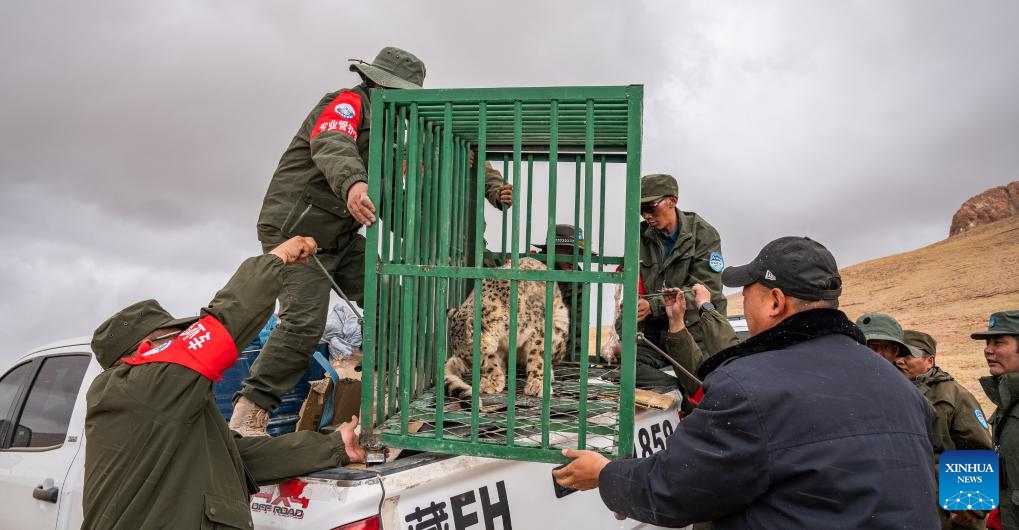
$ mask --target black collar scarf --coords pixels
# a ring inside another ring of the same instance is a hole
[[[701,381],[716,369],[733,360],[760,352],[780,350],[805,341],[831,334],[840,334],[848,336],[864,346],[866,342],[863,332],[840,311],[836,309],[813,309],[793,314],[773,327],[736,345],[721,351],[705,360],[696,371]]]

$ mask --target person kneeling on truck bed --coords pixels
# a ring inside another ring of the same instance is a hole
[[[247,438],[231,432],[216,406],[213,383],[236,361],[238,348],[250,343],[274,308],[286,265],[305,262],[317,249],[313,238],[294,237],[264,255],[247,259],[199,316],[175,319],[154,300],[141,301],[120,311],[97,328],[91,344],[97,360],[105,371],[96,377],[87,394],[85,479],[83,504],[85,529],[205,528],[209,527],[252,528],[248,499],[260,482],[270,482],[363,460],[365,454],[355,437],[356,417],[331,434],[303,431],[272,438]]]

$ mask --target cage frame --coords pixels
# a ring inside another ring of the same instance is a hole
[[[520,248],[520,191],[524,164],[530,169],[534,161],[548,162],[550,203],[545,242],[555,240],[555,195],[559,162],[576,162],[575,225],[590,233],[594,200],[592,189],[596,164],[601,169],[602,188],[600,211],[604,221],[606,163],[625,163],[624,234],[623,256],[615,259],[604,255],[604,222],[600,223],[599,258],[593,261],[591,245],[573,256],[600,269],[584,271],[586,304],[582,314],[589,318],[590,284],[622,284],[624,292],[637,292],[643,89],[641,85],[619,86],[371,90],[368,195],[382,212],[392,211],[393,225],[382,230],[378,221],[366,230],[364,331],[361,420],[364,429],[384,444],[408,449],[555,463],[566,460],[549,439],[549,372],[551,364],[546,353],[541,442],[538,447],[515,444],[516,411],[515,378],[507,378],[506,445],[481,441],[478,430],[479,391],[472,393],[470,439],[444,439],[445,407],[441,380],[446,355],[436,356],[435,423],[433,435],[411,433],[409,412],[415,375],[411,369],[400,370],[393,382],[396,366],[414,366],[410,317],[389,322],[386,314],[414,315],[428,305],[430,298],[414,296],[418,278],[459,278],[474,284],[476,320],[480,319],[481,284],[485,279],[546,281],[546,301],[552,298],[553,281],[577,281],[569,272],[554,270],[554,252],[537,255],[549,268],[543,271],[516,270],[521,255],[515,250],[509,252],[510,269],[495,269],[482,267],[484,166],[487,159],[502,157],[504,178],[514,185],[514,207],[503,218],[503,251]],[[419,264],[418,232],[437,228],[417,225],[418,202],[437,201],[442,220],[453,210],[453,171],[467,171],[464,147],[478,152],[471,181],[472,205],[459,214],[472,217],[473,235],[449,226],[440,233],[432,258],[441,264]],[[622,298],[622,347],[615,443],[602,453],[612,457],[627,457],[633,448],[635,357],[636,335],[636,297]],[[577,366],[581,383],[576,448],[587,449],[586,385],[589,359],[583,359]],[[450,239],[467,240],[475,262],[470,267],[449,263]],[[379,363],[378,333],[399,325],[400,344],[382,344],[382,349],[397,350]],[[380,283],[397,276],[403,283],[399,302],[381,299]],[[395,400],[400,432],[380,432],[386,405]],[[423,177],[436,173],[440,180],[437,198],[425,187],[421,197],[416,196]],[[474,332],[472,387],[478,388],[479,333]],[[406,146],[439,145],[438,161]],[[517,289],[511,289],[510,328],[516,327]],[[396,211],[393,205],[397,182],[408,209]],[[438,283],[435,299],[449,296],[449,281]],[[578,106],[582,106],[583,139],[576,135]],[[446,334],[434,337],[438,351],[446,352]],[[515,361],[515,334],[510,334],[510,367]],[[404,175],[397,178],[394,161],[404,161]],[[389,262],[398,251],[407,250],[402,263]],[[610,263],[623,265],[622,273],[604,271]],[[580,182],[584,181],[583,216],[580,220]],[[423,128],[437,122],[442,136]],[[385,383],[375,379],[384,369],[391,380]],[[524,112],[548,105],[548,114]],[[383,156],[385,146],[392,146],[394,156]],[[447,324],[444,315],[428,324]],[[531,236],[529,222],[524,242],[529,245]],[[469,125],[476,107],[476,129]],[[390,190],[384,194],[383,183],[387,177]],[[546,316],[546,339],[551,319],[551,314]],[[534,196],[529,182],[528,201]]]

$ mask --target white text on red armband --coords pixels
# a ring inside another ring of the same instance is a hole
[[[358,135],[358,125],[360,121],[361,107],[361,99],[359,95],[350,91],[344,91],[328,104],[318,118],[310,135],[312,139],[321,133],[330,132],[340,132],[356,140]]]

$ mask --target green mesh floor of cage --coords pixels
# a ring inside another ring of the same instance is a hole
[[[605,452],[613,452],[618,442],[618,413],[620,393],[618,368],[590,365],[587,369],[586,385],[581,383],[579,363],[556,365],[548,416],[548,448],[576,448],[580,432],[585,431],[585,448]],[[480,405],[477,415],[472,414],[472,403],[470,399],[444,398],[442,429],[441,437],[436,435],[436,400],[434,387],[411,401],[408,411],[408,424],[416,424],[417,432],[402,435],[417,438],[441,439],[447,442],[481,443],[502,446],[508,445],[509,398],[506,392],[479,395]],[[543,447],[543,398],[516,394],[512,445],[518,447]],[[401,435],[401,416],[397,411],[377,431],[382,434]],[[524,388],[525,380],[520,376],[517,383],[517,390]],[[586,392],[585,406],[581,407],[581,390]]]

